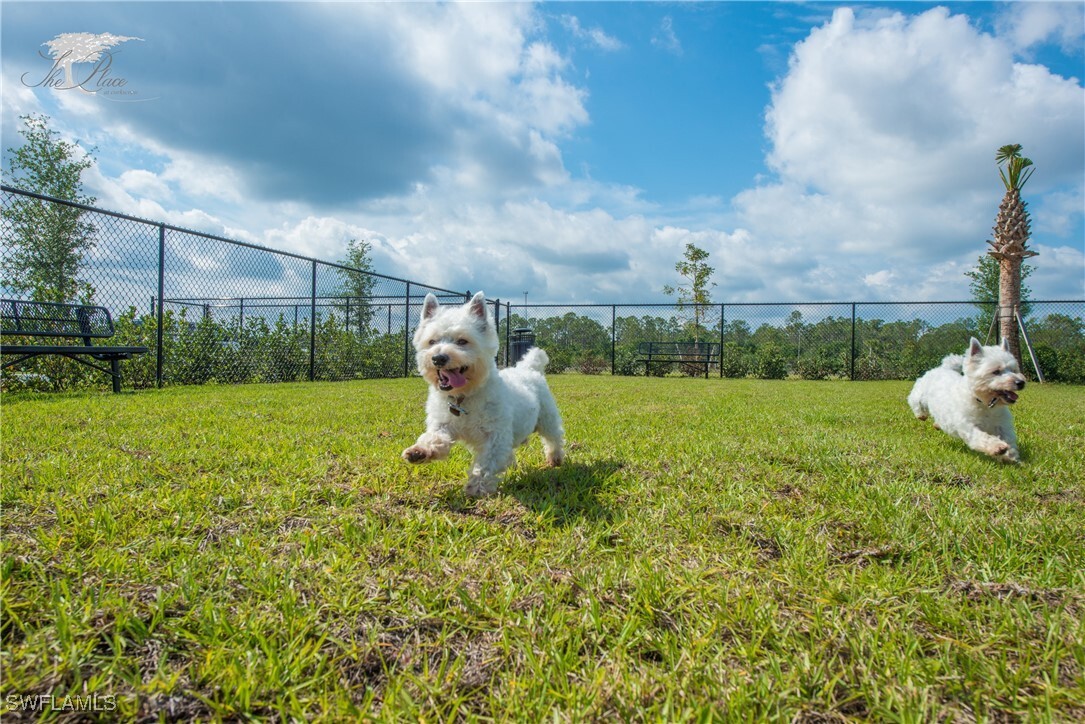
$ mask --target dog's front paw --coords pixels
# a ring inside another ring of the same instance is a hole
[[[430,451],[423,447],[418,445],[415,445],[404,450],[401,456],[405,460],[411,463],[416,464],[424,462],[430,459],[431,456]]]
[[[1010,463],[1015,463],[1020,462],[1020,458],[1018,450],[1006,441],[996,439],[987,451],[991,456],[1003,462]]]
[[[1005,462],[1010,463],[1020,463],[1020,456],[1018,450],[1007,444],[1006,448],[1003,452],[999,453],[999,457]]]

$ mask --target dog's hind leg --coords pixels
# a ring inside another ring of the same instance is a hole
[[[929,417],[929,412],[922,394],[918,390],[918,384],[908,396],[907,401],[916,418],[920,420],[925,420]]]
[[[480,446],[472,448],[474,452],[474,459],[465,490],[466,494],[471,497],[483,497],[495,492],[506,469],[516,461],[511,436],[507,430],[500,433],[495,433]]]
[[[541,407],[536,428],[543,443],[547,464],[553,467],[559,467],[564,461],[564,431],[561,418],[555,402],[549,395],[541,400]]]

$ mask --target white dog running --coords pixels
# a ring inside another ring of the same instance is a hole
[[[1008,407],[1018,401],[1017,391],[1025,387],[1025,378],[1020,372],[1016,361],[1005,345],[984,347],[973,337],[964,355],[948,355],[940,366],[931,370],[918,379],[908,397],[908,403],[917,418],[923,420],[932,417],[936,428],[965,441],[970,448],[1006,462],[1020,462],[1013,419]]]
[[[426,429],[414,445],[403,451],[402,457],[413,464],[446,458],[454,441],[462,441],[475,455],[465,492],[471,496],[483,496],[495,492],[505,470],[515,462],[515,448],[525,443],[533,431],[541,435],[548,465],[559,466],[563,461],[564,432],[558,408],[543,375],[548,358],[542,349],[532,348],[515,367],[498,371],[494,360],[499,348],[497,332],[481,291],[466,304],[454,307],[441,307],[433,294],[426,295],[419,324],[413,339],[418,369],[430,386],[426,409]]]

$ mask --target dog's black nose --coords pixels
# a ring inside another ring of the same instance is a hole
[[[434,366],[439,368],[442,367],[448,363],[449,359],[448,355],[442,354],[436,354],[431,358]]]
[[[1025,380],[1021,379],[1016,382],[1016,386],[1019,390],[1024,388],[1026,384]]]

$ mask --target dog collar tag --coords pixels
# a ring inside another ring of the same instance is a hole
[[[464,398],[463,396],[456,398],[449,395],[449,412],[455,416],[465,415],[469,413],[460,406]]]

